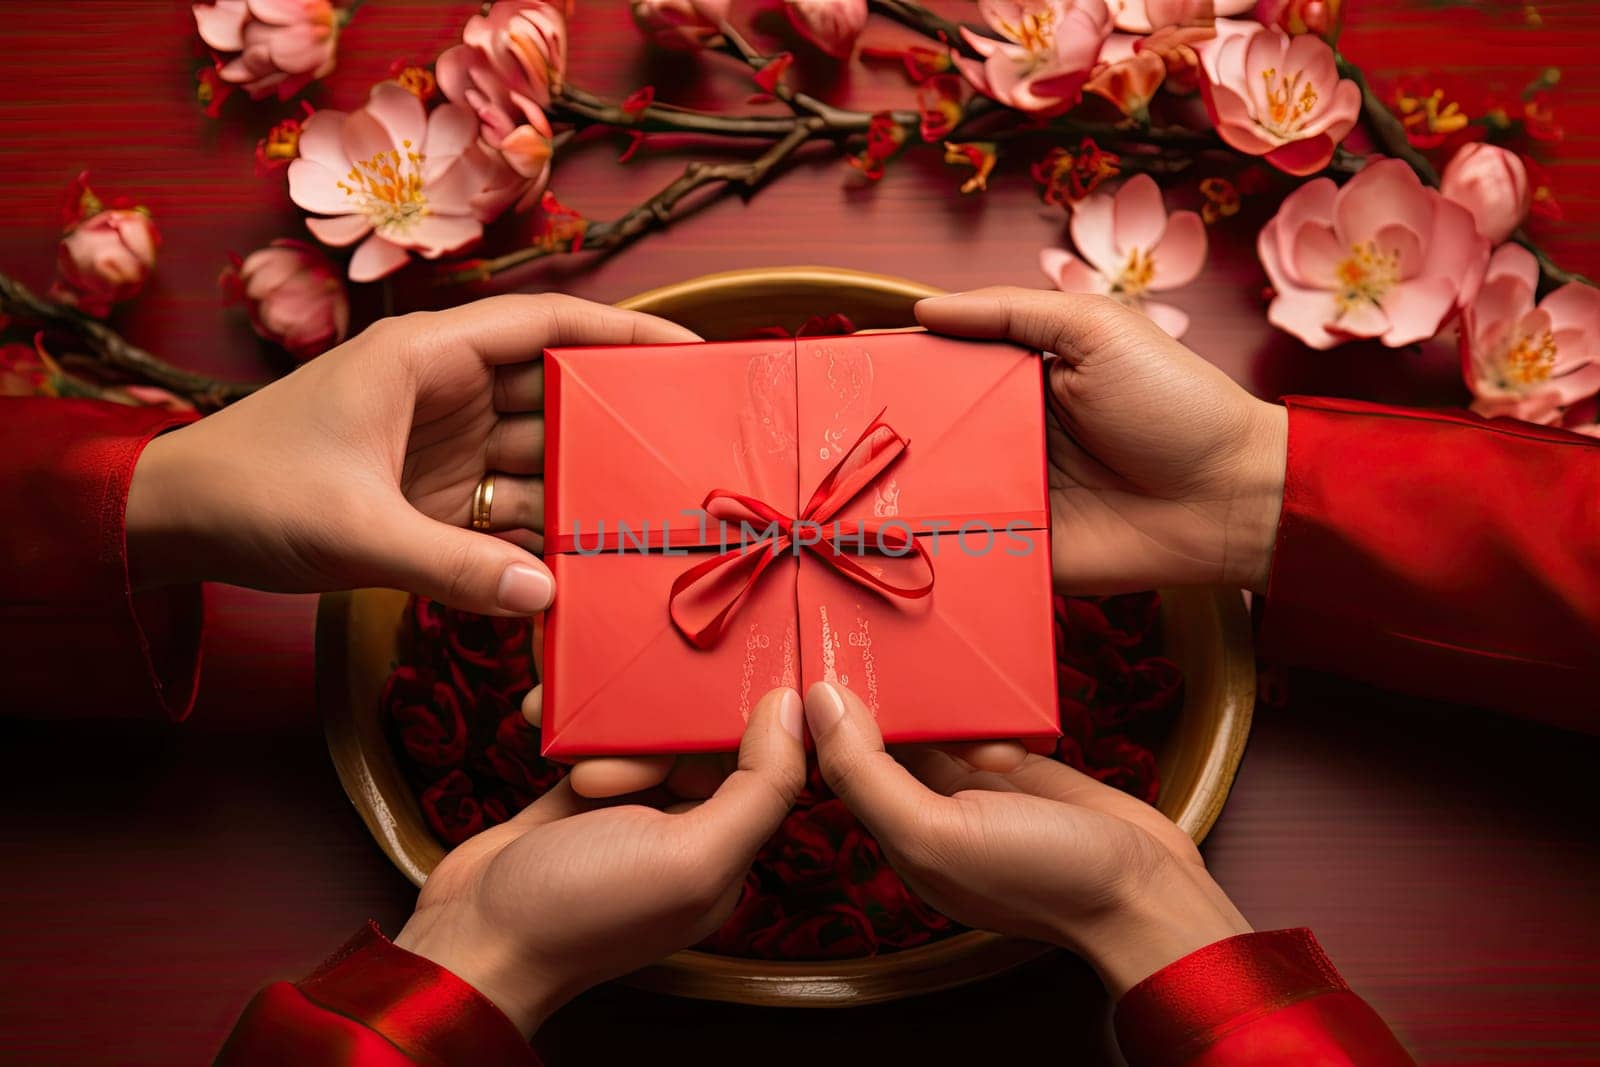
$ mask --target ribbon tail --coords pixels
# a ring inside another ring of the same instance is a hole
[[[788,545],[789,538],[782,537],[754,545],[736,548],[704,561],[684,571],[674,581],[669,592],[669,614],[676,629],[694,646],[704,650],[713,648],[721,639],[736,612],[748,597],[763,573]],[[708,617],[694,609],[702,601],[721,607]]]
[[[921,539],[914,537],[903,537],[894,547],[908,547],[921,563],[926,580],[898,585],[882,577],[881,568],[875,570],[862,564],[857,557],[845,552],[832,540],[816,544],[806,544],[807,548],[849,580],[885,595],[907,599],[920,599],[929,595],[934,588],[935,574],[931,557]],[[904,558],[899,554],[884,553],[888,558],[897,559]]]

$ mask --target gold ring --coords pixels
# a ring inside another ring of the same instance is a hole
[[[471,526],[473,530],[488,531],[491,527],[491,511],[494,494],[495,475],[491,473],[480,480],[474,492],[471,508]]]

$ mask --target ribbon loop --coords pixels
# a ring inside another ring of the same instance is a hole
[[[888,596],[915,600],[931,593],[935,581],[932,560],[924,544],[909,531],[883,524],[852,522],[836,523],[829,533],[827,522],[902,457],[910,443],[882,420],[882,410],[824,477],[797,518],[791,518],[762,500],[724,489],[712,489],[701,506],[707,514],[723,523],[760,524],[759,537],[748,541],[742,524],[739,545],[688,568],[674,580],[669,596],[669,613],[676,628],[692,644],[704,650],[715,646],[763,573],[782,552],[804,548],[848,580]],[[870,552],[893,558],[915,554],[927,576],[923,580],[903,583],[890,582],[882,565],[864,563],[862,557]],[[856,555],[846,552],[841,541],[860,546]],[[802,535],[813,528],[818,532],[815,540]]]

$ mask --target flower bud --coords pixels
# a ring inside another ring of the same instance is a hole
[[[1493,244],[1500,244],[1524,221],[1531,206],[1531,188],[1526,167],[1518,155],[1503,148],[1485,143],[1469,143],[1458,150],[1443,171],[1440,189],[1444,196],[1466,208],[1472,215],[1479,233]]]

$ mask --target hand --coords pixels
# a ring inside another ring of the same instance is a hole
[[[781,825],[805,783],[801,701],[793,689],[768,692],[752,711],[734,771],[707,800],[657,809],[639,802],[608,806],[579,797],[566,781],[508,822],[475,836],[448,854],[423,887],[416,911],[394,943],[440,964],[480,990],[530,1036],[551,1012],[587,987],[632,971],[714,933],[732,911],[754,855]]]
[[[697,336],[665,321],[557,295],[495,297],[445,311],[390,318],[221,412],[152,440],[136,466],[127,503],[128,553],[136,587],[214,580],[276,591],[312,591],[381,584],[420,593],[461,609],[495,615],[531,614],[546,607],[554,591],[549,572],[531,553],[543,528],[543,349],[548,345],[692,342]],[[474,489],[487,472],[498,472],[490,516],[501,537],[466,530]]]
[[[701,798],[711,795],[734,767],[733,753],[708,753],[678,756],[597,757],[577,760],[566,779],[576,794],[590,798],[606,798],[642,791],[661,785],[680,798]],[[947,743],[937,749],[975,768],[1003,773],[1018,767],[1029,752],[1022,742],[1006,740]],[[536,730],[542,726],[542,686],[534,686],[521,704],[524,717]]]
[[[1009,774],[978,770],[933,749],[899,754],[905,765],[886,755],[876,721],[850,690],[820,682],[806,693],[805,710],[825,781],[874,834],[892,866],[925,901],[965,925],[1066,946],[1092,963],[1115,998],[1162,967],[1205,945],[1251,929],[1210,876],[1190,838],[1152,807],[1052,760],[1031,754]]]
[[[1114,593],[1171,585],[1226,583],[1265,592],[1282,498],[1288,433],[1285,408],[1259,400],[1144,317],[1105,297],[1007,288],[995,288],[922,300],[916,306],[917,319],[930,330],[969,337],[1006,337],[1047,354],[1046,370],[1053,556],[1057,589],[1067,593]]]

